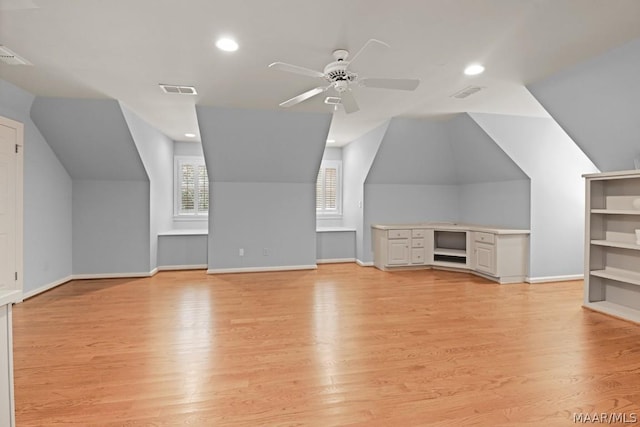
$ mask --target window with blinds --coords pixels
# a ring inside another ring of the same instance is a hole
[[[178,216],[187,217],[204,216],[208,215],[209,203],[209,184],[206,167],[203,158],[199,157],[176,157],[175,162],[175,187],[176,191],[174,207],[174,213]]]
[[[341,216],[341,162],[336,160],[326,160],[322,162],[317,178],[316,185],[316,211],[318,215],[333,216]]]

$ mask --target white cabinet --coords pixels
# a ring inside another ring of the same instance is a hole
[[[475,247],[473,269],[479,271],[487,273],[491,275],[496,275],[495,250],[495,245],[475,242]]]
[[[585,261],[584,302],[585,307],[608,314],[640,323],[640,246],[637,235],[640,231],[640,171],[624,171],[607,173],[586,175]]]
[[[388,244],[388,265],[405,265],[409,263],[409,239],[399,239],[389,239]]]
[[[413,225],[409,224],[396,226],[386,225],[372,225],[373,238],[374,266],[383,270],[438,268],[469,271],[500,283],[516,283],[525,281],[528,270],[528,231],[491,228],[466,224],[436,224],[425,223]]]

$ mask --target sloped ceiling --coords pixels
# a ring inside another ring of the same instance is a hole
[[[36,97],[31,108],[31,117],[73,180],[149,180],[118,102],[114,100],[69,99]]]
[[[197,111],[206,163],[211,181],[222,182],[267,182],[314,183],[325,146],[331,118],[330,114],[280,111],[234,109],[212,107],[197,107]]]
[[[531,92],[601,171],[629,170],[634,168],[634,159],[640,159],[640,38],[619,48],[565,70],[542,81],[528,86]]]

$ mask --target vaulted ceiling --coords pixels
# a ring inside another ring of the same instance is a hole
[[[174,140],[185,140],[185,132],[199,133],[195,105],[240,108],[278,109],[279,103],[320,84],[312,78],[269,69],[267,65],[277,60],[321,71],[332,60],[331,51],[340,48],[355,52],[371,37],[389,43],[389,49],[371,49],[359,59],[353,70],[363,77],[419,78],[422,84],[413,92],[354,87],[361,110],[348,116],[340,109],[334,112],[329,137],[345,144],[392,116],[438,116],[461,112],[481,112],[544,117],[546,113],[524,86],[640,36],[640,2],[634,0],[397,0],[393,2],[375,2],[368,0],[239,0],[227,2],[204,0],[0,0],[0,42],[33,64],[29,66],[13,66],[0,63],[0,77],[42,97],[116,98]],[[166,95],[158,88],[159,83],[196,86],[197,96]],[[333,112],[320,95],[291,108],[296,111]],[[237,40],[241,48],[232,54],[214,48],[215,39],[228,34]],[[463,68],[472,62],[484,63],[487,72],[477,77],[464,77]],[[470,85],[484,87],[480,92],[465,99],[451,98],[452,94]]]

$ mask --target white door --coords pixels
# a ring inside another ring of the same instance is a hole
[[[21,268],[22,253],[21,248],[22,183],[22,124],[0,117],[0,289],[19,289],[17,275]]]

